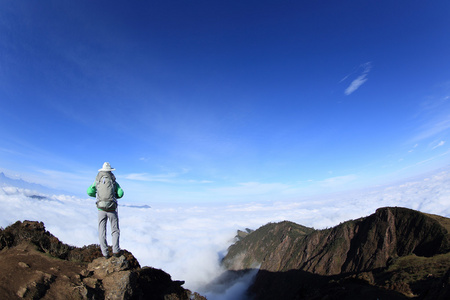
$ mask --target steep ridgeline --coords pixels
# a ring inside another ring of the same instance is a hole
[[[54,236],[46,230],[43,223],[27,221],[19,221],[4,229],[0,229],[0,299],[59,299],[63,300],[72,299],[136,299],[205,300],[207,299],[182,287],[183,281],[172,281],[170,275],[161,270],[148,267],[141,268],[138,262],[130,252],[124,250],[121,256],[107,259],[102,256],[98,245],[92,245],[79,248],[62,243]]]
[[[356,220],[348,221],[330,229],[316,230],[290,222],[270,223],[251,233],[230,247],[222,263],[231,271],[240,271],[260,267],[254,286],[250,290],[257,299],[269,299],[273,297],[312,299],[322,299],[318,296],[327,296],[334,295],[335,299],[348,298],[355,293],[355,279],[358,279],[357,289],[360,297],[382,293],[378,296],[388,296],[393,299],[401,299],[406,295],[432,295],[431,299],[450,296],[448,282],[450,263],[450,219],[438,216],[430,215],[409,209],[396,207],[379,208],[373,215]],[[431,294],[427,285],[441,285]]]

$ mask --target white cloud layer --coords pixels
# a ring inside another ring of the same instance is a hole
[[[119,211],[121,234],[121,247],[130,251],[137,257],[142,266],[150,266],[162,269],[172,275],[173,280],[186,280],[185,287],[208,296],[208,299],[236,299],[246,289],[242,282],[220,291],[206,288],[207,284],[223,272],[219,263],[227,248],[232,242],[237,229],[251,228],[256,229],[267,223],[288,220],[307,226],[320,229],[334,226],[344,221],[370,215],[379,207],[390,206],[400,206],[440,215],[450,217],[450,184],[450,169],[448,168],[424,177],[392,186],[325,197],[317,197],[306,200],[285,202],[264,201],[231,205],[223,205],[216,203],[196,205],[191,204],[156,206],[149,208],[140,208],[127,202],[126,196],[121,202],[125,205],[120,206]],[[47,229],[65,243],[80,246],[97,243],[97,214],[93,198],[87,199],[61,195],[50,195],[43,199],[31,198],[32,192],[11,187],[0,187],[0,226],[5,227],[19,220],[35,220],[44,222]]]

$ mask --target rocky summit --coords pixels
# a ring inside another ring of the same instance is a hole
[[[70,246],[63,243],[46,230],[43,223],[27,221],[18,222],[0,231],[0,299],[59,299],[63,300],[90,299],[129,299],[204,300],[205,298],[182,287],[185,282],[172,280],[170,275],[161,270],[148,267],[141,268],[138,262],[130,252],[124,250],[120,257],[103,258],[98,245],[92,245],[81,248]]]
[[[249,290],[249,296],[255,299],[434,299],[450,299],[450,219],[405,208],[395,207],[379,208],[374,214],[367,217],[348,221],[329,229],[317,230],[286,221],[278,223],[270,223],[240,238],[229,250],[223,261],[229,272],[241,272],[257,268],[258,272],[255,280]]]

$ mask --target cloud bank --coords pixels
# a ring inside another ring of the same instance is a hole
[[[239,299],[247,286],[241,280],[232,286],[219,289],[212,287],[210,283],[224,272],[220,265],[220,260],[226,253],[228,246],[232,243],[237,230],[248,228],[256,229],[270,222],[276,222],[287,220],[318,229],[334,226],[344,221],[370,215],[379,207],[390,206],[400,206],[450,217],[448,198],[450,194],[450,167],[419,178],[394,185],[374,189],[313,198],[296,201],[259,201],[231,205],[215,203],[197,205],[191,204],[177,205],[169,204],[149,207],[134,205],[124,198],[119,209],[121,236],[121,247],[132,252],[143,266],[150,266],[162,269],[170,274],[176,280],[186,280],[185,287],[203,294],[210,299]],[[76,246],[97,244],[97,214],[93,198],[81,198],[63,195],[43,195],[35,198],[33,191],[3,185],[0,189],[0,226],[5,227],[19,220],[35,220],[44,222],[47,229],[64,242]]]

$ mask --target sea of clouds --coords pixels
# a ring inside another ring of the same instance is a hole
[[[401,206],[429,213],[450,217],[450,169],[446,168],[439,171],[400,183],[371,189],[290,201],[268,201],[228,204],[214,203],[197,205],[193,204],[159,204],[148,206],[127,202],[126,196],[120,203],[119,212],[121,235],[121,248],[131,251],[143,266],[150,266],[164,270],[171,275],[173,280],[186,280],[184,287],[200,293],[213,300],[224,299],[240,299],[253,275],[229,285],[211,285],[210,283],[224,272],[220,265],[221,258],[225,255],[228,247],[233,242],[237,230],[256,229],[270,222],[276,222],[287,220],[318,229],[331,227],[345,221],[371,215],[378,207],[393,206]],[[0,186],[0,227],[5,227],[19,220],[34,220],[44,222],[46,229],[65,243],[79,247],[98,243],[97,232],[97,213],[93,198],[81,198],[64,195],[41,195],[36,197],[36,192],[11,186]]]

